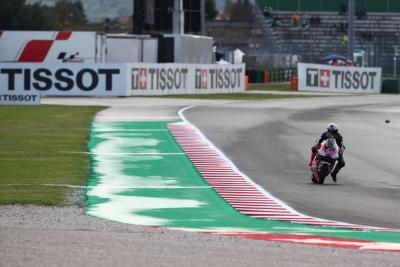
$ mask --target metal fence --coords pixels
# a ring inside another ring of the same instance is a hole
[[[271,7],[275,11],[316,11],[335,12],[339,12],[343,8],[343,4],[347,5],[347,0],[257,0],[258,3],[262,11],[266,7]],[[356,6],[356,10],[364,10],[367,12],[400,12],[400,0],[355,0]]]

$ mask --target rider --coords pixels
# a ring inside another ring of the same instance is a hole
[[[309,166],[311,166],[313,161],[322,142],[330,137],[334,137],[339,148],[339,155],[338,162],[335,168],[331,174],[332,177],[334,182],[337,182],[336,177],[340,169],[344,167],[345,166],[345,162],[343,156],[344,147],[343,142],[343,138],[339,131],[338,125],[334,123],[330,123],[327,128],[327,131],[322,134],[318,144],[314,145],[311,150],[312,151],[311,158],[309,162]]]

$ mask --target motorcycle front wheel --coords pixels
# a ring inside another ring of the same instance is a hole
[[[329,165],[325,164],[322,164],[322,167],[321,165],[318,173],[319,178],[318,181],[319,184],[323,184],[326,177],[329,173]]]
[[[318,184],[318,179],[314,177],[316,176],[312,175],[312,178],[311,176],[312,183],[317,184]]]

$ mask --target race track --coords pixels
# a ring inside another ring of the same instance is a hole
[[[146,121],[177,118],[177,113],[181,108],[191,105],[195,106],[183,114],[195,125],[245,173],[265,189],[297,210],[308,215],[334,220],[367,225],[399,228],[400,209],[397,204],[400,196],[400,168],[397,162],[399,158],[400,100],[399,96],[356,96],[352,97],[338,97],[265,101],[210,101],[143,98],[43,98],[44,104],[78,105],[98,105],[111,107],[97,114],[97,118],[106,121]],[[399,253],[394,253],[312,246],[289,243],[258,241],[235,237],[182,232],[161,228],[151,228],[108,221],[84,215],[82,206],[54,207],[30,206],[0,206],[0,266],[74,266],[78,265],[95,266],[126,265],[149,266],[262,266],[266,265],[277,266],[381,266],[398,266]],[[348,165],[340,174],[338,184],[333,184],[329,178],[325,186],[310,185],[307,163],[310,148],[329,121],[336,121],[342,130],[347,148],[345,156]],[[384,123],[389,118],[391,123]]]
[[[296,100],[239,102],[220,105],[194,107],[184,113],[188,120],[195,125],[245,173],[270,193],[298,211],[311,216],[344,222],[374,226],[400,228],[400,207],[398,203],[400,198],[400,98],[396,96],[346,96],[344,97],[320,98],[304,100]],[[310,181],[307,164],[310,154],[310,148],[325,129],[329,122],[336,122],[341,129],[346,147],[345,158],[347,165],[338,176],[337,185],[328,177],[324,186],[313,185]],[[388,118],[391,123],[385,123]]]

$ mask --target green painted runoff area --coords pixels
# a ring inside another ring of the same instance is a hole
[[[167,124],[173,121],[164,121],[160,122],[93,122],[91,130],[90,141],[88,145],[90,153],[91,170],[88,182],[86,214],[115,221],[140,225],[180,228],[189,228],[230,231],[281,233],[297,233],[385,242],[400,242],[400,233],[358,231],[347,229],[314,226],[254,218],[246,216],[238,212],[222,199],[203,179],[175,141],[167,128]]]

